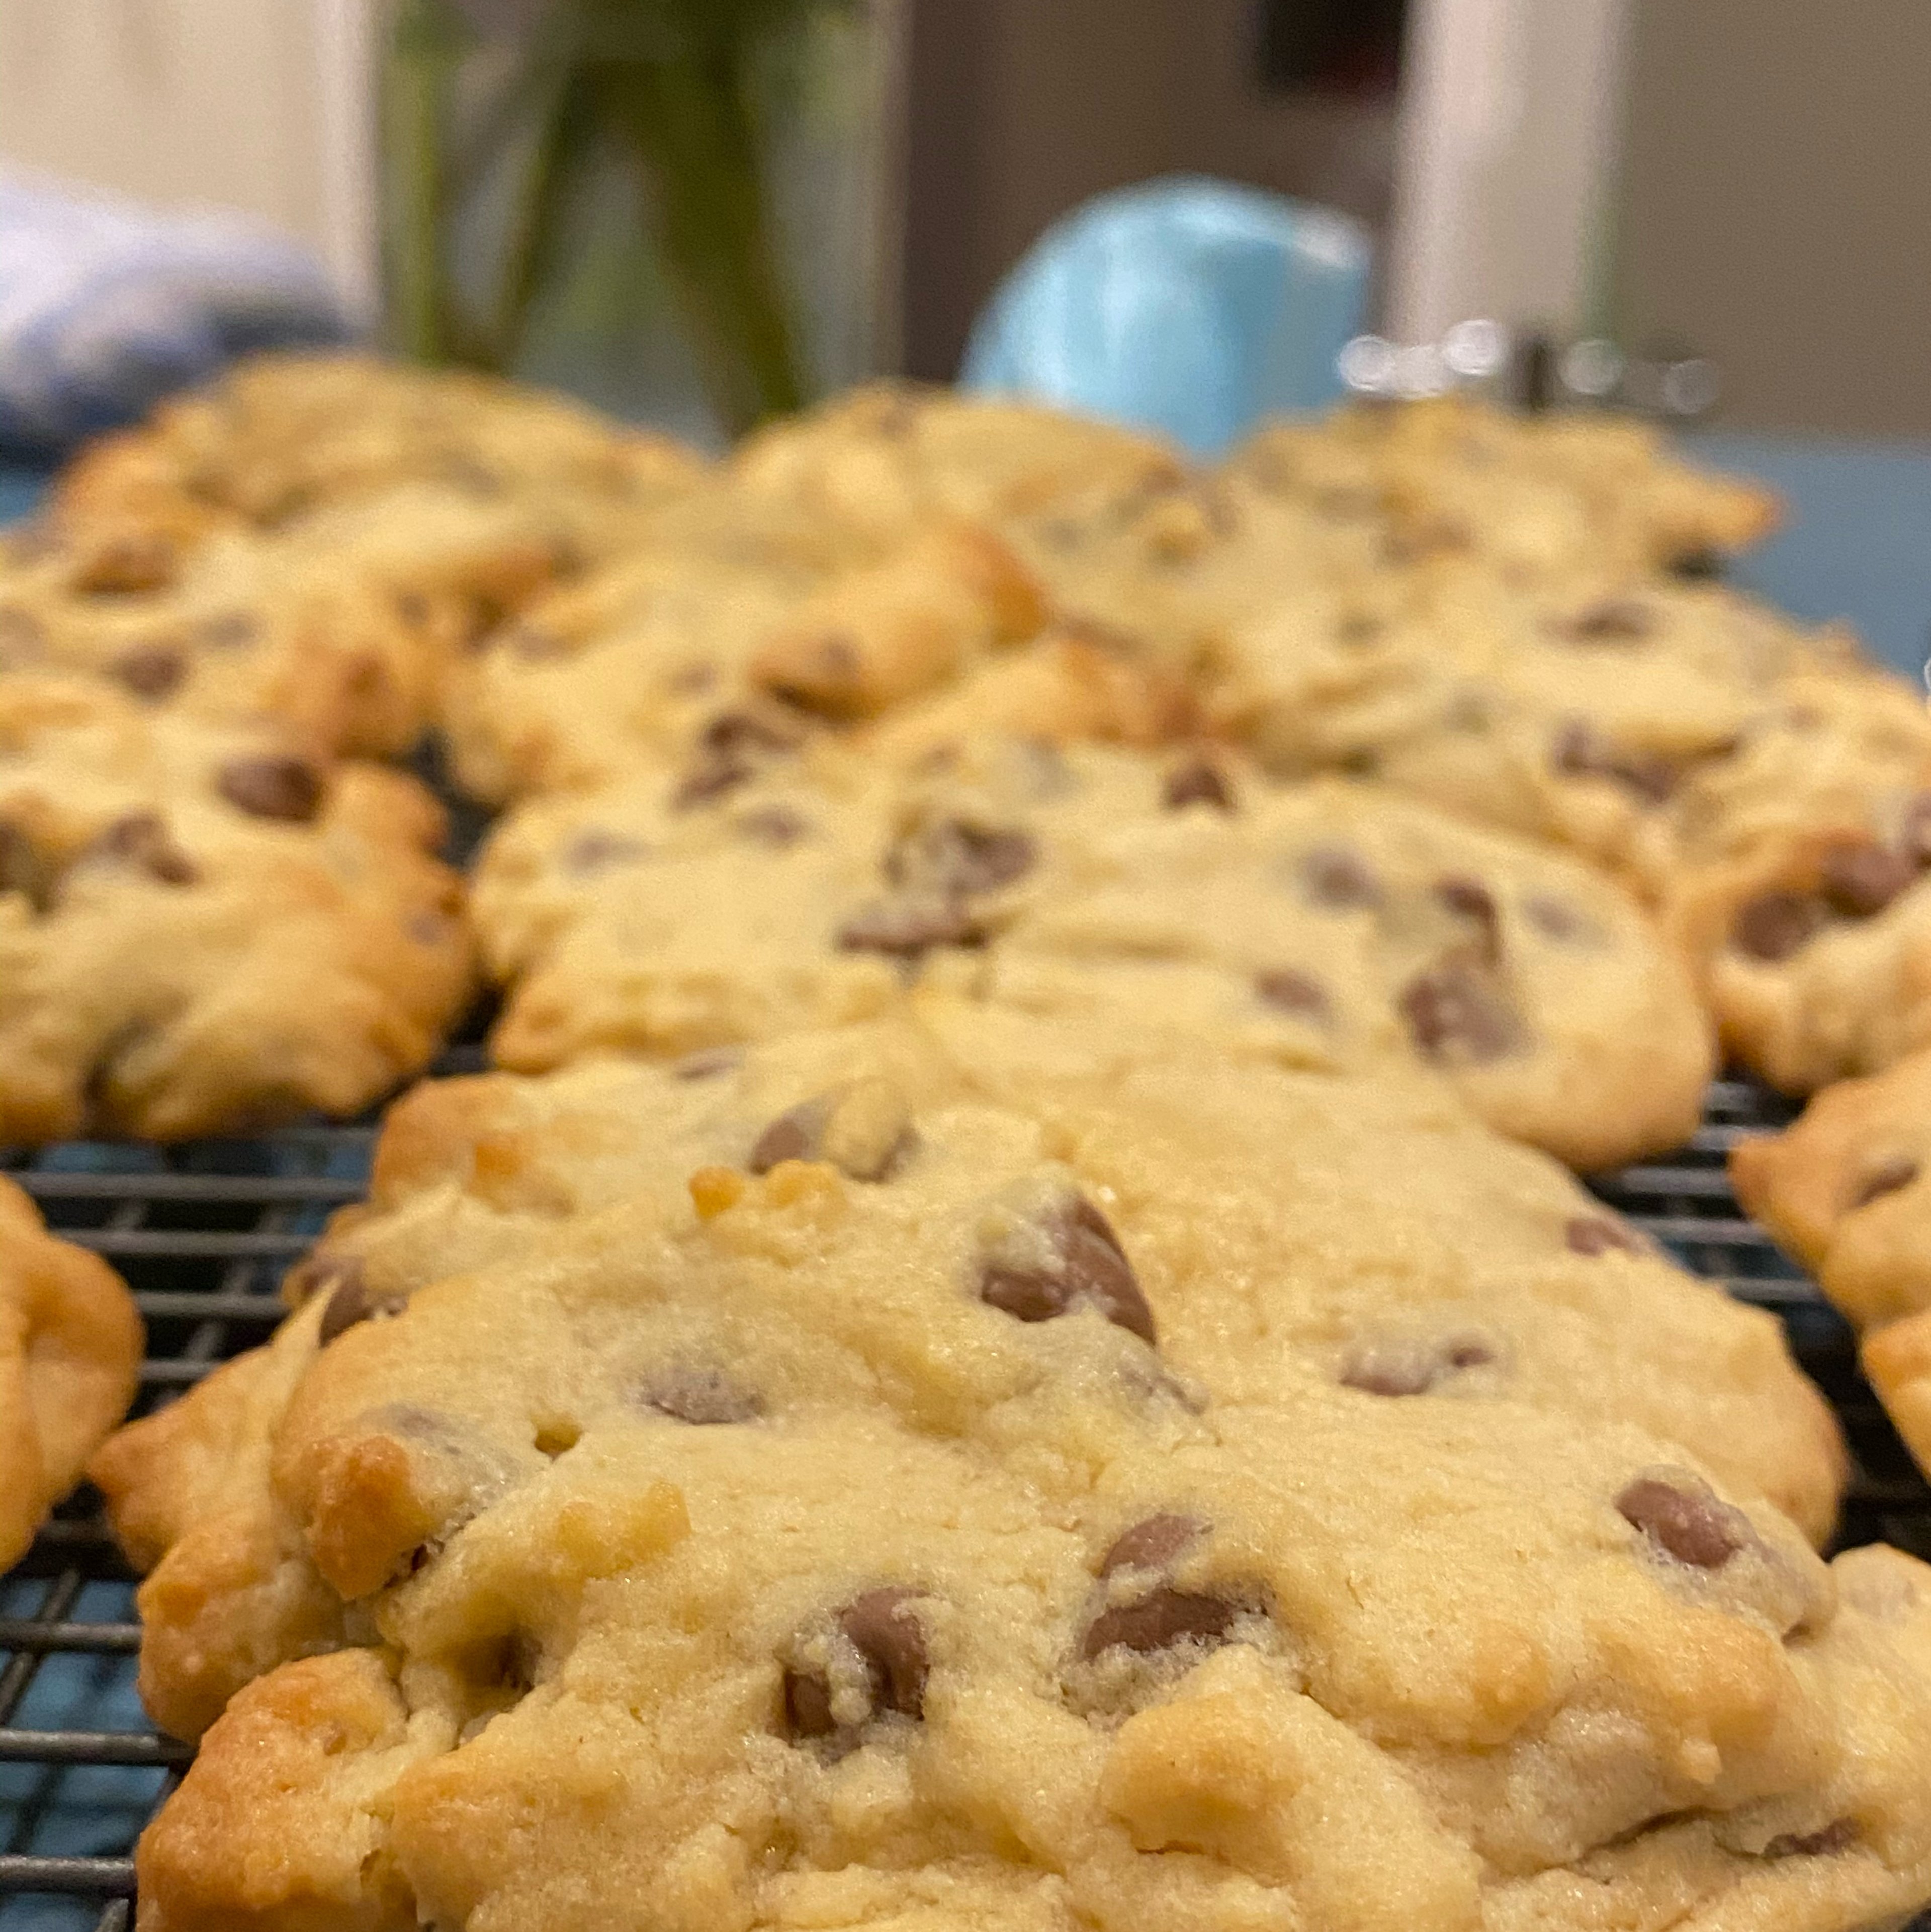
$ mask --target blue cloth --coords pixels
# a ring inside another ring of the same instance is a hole
[[[323,264],[301,245],[240,214],[164,213],[17,170],[0,169],[0,444],[16,449],[56,452],[94,432],[135,419],[166,393],[210,375],[226,361],[253,348],[340,341],[350,330]]]
[[[1689,453],[1711,464],[1765,481],[1784,496],[1787,512],[1784,526],[1767,542],[1738,560],[1732,580],[1807,620],[1846,618],[1875,656],[1914,678],[1922,675],[1931,646],[1931,443],[1879,443],[1711,430],[1686,437]]]
[[[1201,456],[1216,455],[1263,414],[1318,409],[1341,394],[1336,358],[1361,325],[1372,252],[1365,232],[1344,216],[1257,190],[1204,178],[1177,176],[1099,196],[1052,226],[1008,275],[972,332],[960,380],[967,389],[1027,394],[1076,411],[1159,430]]]

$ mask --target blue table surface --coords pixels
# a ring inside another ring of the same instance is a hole
[[[1885,444],[1707,430],[1686,438],[1688,448],[1705,461],[1762,478],[1777,490],[1788,506],[1785,524],[1774,536],[1736,564],[1732,580],[1807,620],[1847,620],[1876,656],[1915,676],[1921,674],[1931,644],[1931,443]],[[44,472],[0,464],[0,524],[27,513],[44,482]]]
[[[1876,654],[1915,677],[1922,674],[1931,635],[1931,446],[1887,446],[1762,436],[1711,430],[1689,438],[1692,450],[1708,462],[1764,478],[1785,497],[1789,514],[1778,534],[1736,566],[1733,580],[1807,620],[1847,619]],[[0,1766],[0,1850],[118,1854],[157,1792],[158,1774],[149,1770]],[[42,1670],[16,1722],[24,1726],[135,1730],[142,1724],[129,1658],[59,1658]],[[0,1902],[0,1932],[85,1932],[98,1908],[79,1900],[17,1898]],[[42,472],[0,466],[0,523],[29,511],[45,479]],[[90,1586],[79,1615],[127,1616],[128,1593],[112,1585]],[[32,1587],[14,1585],[0,1592],[0,1615],[28,1610]]]

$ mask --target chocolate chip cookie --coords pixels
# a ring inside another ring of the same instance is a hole
[[[142,1347],[142,1328],[131,1298],[113,1270],[93,1255],[48,1234],[31,1202],[13,1184],[0,1178],[0,1569],[9,1567],[27,1550],[43,1514],[79,1481],[88,1456],[122,1418],[135,1392]]]
[[[1666,1400],[1646,1371],[1575,1372],[1585,1330],[1705,1394],[1668,1411],[1717,1421],[1705,1400],[1749,1358],[1801,1397],[1772,1324],[1618,1242],[1570,1238],[1594,1210],[1552,1165],[1495,1141],[1440,1097],[1333,1076],[1108,1051],[1093,1033],[957,1007],[927,1034],[784,1041],[729,1067],[592,1066],[541,1083],[495,1078],[415,1120],[373,1213],[346,1232],[288,1328],[264,1467],[270,1514],[341,1629],[238,1691],[140,1853],[143,1909],[163,1928],[245,1910],[260,1922],[585,1925],[643,1909],[667,1924],[1126,1928],[1182,1914],[1192,1924],[1547,1928],[1721,1918],[1852,1929],[1931,1898],[1931,1600],[1924,1567],[1885,1550],[1821,1564],[1754,1482],[1609,1408]],[[384,1277],[382,1221],[439,1216],[520,1243],[451,1279]],[[1618,1304],[1657,1298],[1749,1344],[1648,1341]],[[1768,1426],[1762,1382],[1732,1412],[1774,1460],[1811,1400]],[[122,1438],[121,1474],[164,1466],[166,1418]],[[247,1579],[250,1614],[282,1599]]]
[[[313,1108],[352,1114],[424,1065],[468,993],[470,962],[458,880],[432,856],[443,836],[441,810],[413,778],[371,765],[329,762],[281,731],[148,714],[137,701],[88,680],[0,675],[0,1144],[122,1133],[160,1139],[256,1126]]]
[[[1931,1157],[1931,1056],[1922,1052],[1902,1060],[1879,1076],[1831,1085],[1814,1097],[1796,1124],[1781,1133],[1743,1141],[1731,1152],[1730,1170],[1740,1200],[1817,1279],[1828,1294],[1861,1330],[1864,1370],[1919,1460],[1931,1469],[1931,1191],[1924,1178]]]
[[[597,1050],[672,1054],[883,1012],[910,979],[942,980],[988,1000],[1045,1011],[1103,1012],[1294,1064],[1431,1071],[1450,1080],[1492,1124],[1590,1168],[1678,1143],[1695,1124],[1711,1060],[1708,1033],[1686,972],[1624,893],[1562,856],[1458,823],[1387,791],[1339,782],[1282,787],[1223,751],[1145,754],[982,738],[938,746],[907,773],[838,746],[767,746],[749,722],[683,770],[526,806],[498,828],[478,868],[475,910],[489,969],[510,988],[493,1048],[503,1065],[538,1071]]]

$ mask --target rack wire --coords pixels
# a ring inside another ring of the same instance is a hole
[[[64,1506],[0,1592],[0,1932],[127,1932],[133,1922],[134,1840],[184,1769],[191,1752],[149,1727],[135,1695],[132,1579],[104,1532],[96,1498],[85,1492]],[[0,1160],[64,1235],[105,1256],[127,1276],[149,1330],[138,1413],[168,1402],[223,1360],[265,1340],[280,1316],[279,1280],[334,1210],[361,1194],[376,1130],[366,1122],[292,1128],[259,1139],[199,1142],[175,1148],[73,1144]],[[1840,1540],[1847,1545],[1885,1539],[1931,1558],[1931,1494],[1857,1370],[1850,1330],[1737,1206],[1723,1159],[1738,1138],[1784,1124],[1789,1105],[1743,1082],[1723,1081],[1711,1088],[1702,1127],[1677,1156],[1599,1180],[1598,1194],[1667,1245],[1689,1266],[1784,1319],[1798,1357],[1828,1395],[1843,1422],[1856,1463]],[[442,1075],[475,1070],[482,1064],[476,1028],[435,1070]]]

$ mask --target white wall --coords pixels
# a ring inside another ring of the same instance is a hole
[[[308,241],[329,261],[351,299],[367,303],[374,288],[373,127],[367,83],[372,0],[0,0],[0,156],[165,204],[231,206],[263,217]]]

